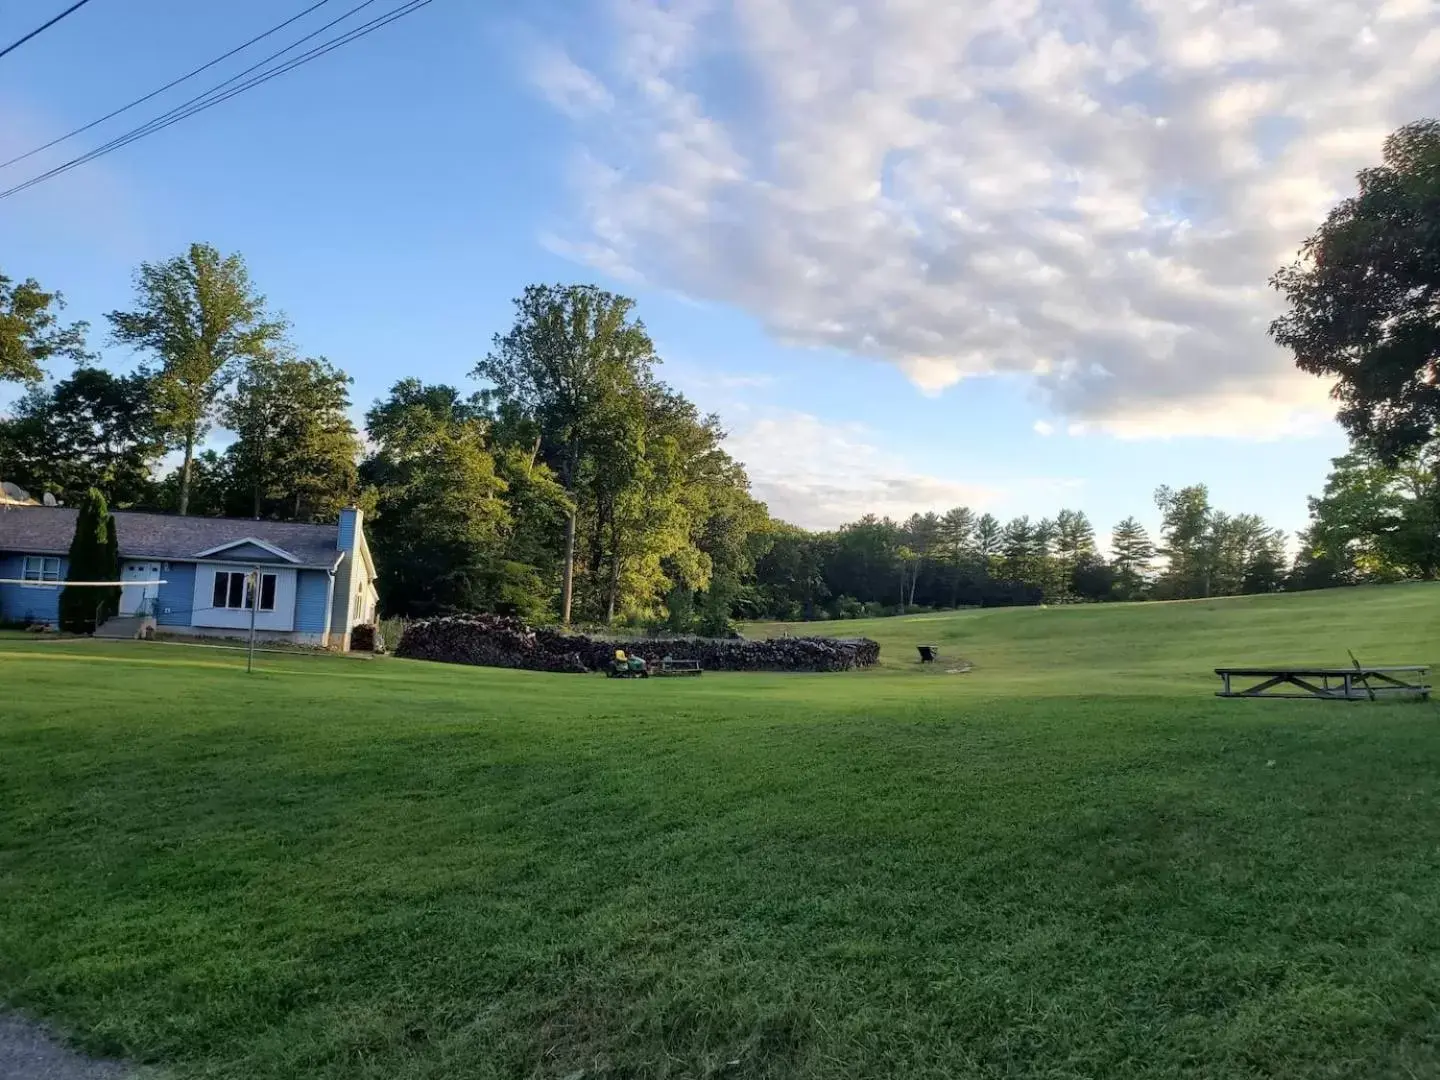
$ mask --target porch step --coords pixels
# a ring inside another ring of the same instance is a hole
[[[96,629],[93,636],[97,638],[120,639],[138,639],[150,636],[153,632],[156,624],[153,616],[142,615],[114,616],[108,619]]]

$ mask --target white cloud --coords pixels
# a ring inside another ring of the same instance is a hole
[[[917,512],[941,512],[961,504],[978,510],[1016,508],[1016,499],[1052,502],[1079,484],[1073,480],[1037,478],[991,482],[963,481],[916,472],[899,456],[876,446],[863,425],[831,422],[803,412],[787,411],[766,414],[727,438],[726,449],[747,468],[754,496],[766,503],[774,517],[810,528],[829,529],[870,514],[903,518]]]
[[[1033,430],[1043,437],[1049,437],[1055,433],[1055,426],[1050,422],[1043,420],[1036,420],[1033,425]]]
[[[755,496],[766,503],[775,517],[810,528],[833,528],[869,513],[907,518],[912,512],[940,511],[959,504],[978,506],[993,503],[999,493],[985,487],[914,473],[902,461],[870,444],[866,431],[857,425],[831,423],[806,413],[786,412],[765,417],[727,438],[727,450],[745,465]]]
[[[580,132],[576,217],[550,245],[575,259],[753,313],[777,339],[887,359],[932,395],[969,376],[1014,372],[1032,379],[1052,412],[1085,430],[1269,436],[1303,429],[1332,413],[1319,383],[1297,372],[1264,332],[1278,305],[1266,282],[1400,123],[1440,109],[1440,19],[1435,4],[1418,0],[1196,0],[978,0],[963,4],[867,0],[839,7],[824,0],[613,0],[611,60],[589,71],[552,56],[542,86],[564,109],[605,107]]]
[[[564,50],[553,46],[543,46],[536,49],[531,57],[529,71],[532,82],[541,93],[554,107],[575,119],[608,109],[614,104],[610,92],[600,80],[574,62]]]

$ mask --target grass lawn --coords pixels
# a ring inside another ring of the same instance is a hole
[[[637,681],[272,654],[247,678],[242,654],[169,645],[0,639],[0,1001],[54,1024],[85,1048],[204,1078],[716,1077],[1424,1077],[1440,1075],[1440,715],[1435,704],[1217,701],[1211,668],[1229,661],[1411,662],[1440,660],[1440,586],[1420,585],[1180,604],[980,612],[832,626],[883,641],[883,669],[860,674]],[[912,645],[936,641],[942,663],[919,669]],[[959,656],[976,664],[969,675],[945,673]]]

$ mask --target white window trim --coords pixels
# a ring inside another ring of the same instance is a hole
[[[60,583],[60,564],[61,560],[57,557],[43,556],[25,556],[22,566],[22,577],[28,583],[21,587],[35,589],[46,588],[48,583]],[[32,574],[31,563],[39,563],[39,568]],[[47,569],[49,563],[54,565],[53,573]]]
[[[278,576],[274,573],[260,572],[259,596],[253,598],[249,571],[236,571],[216,570],[212,578],[211,587],[211,602],[213,610],[234,611],[250,611],[253,603],[257,603],[255,610],[261,613],[273,613],[275,609],[275,600],[278,589]],[[222,605],[214,604],[214,584],[222,574],[226,576],[226,603]],[[233,590],[231,584],[236,575],[244,579],[241,596],[241,603],[238,607],[228,602]],[[271,602],[268,607],[263,605],[264,585],[264,578],[271,578]]]

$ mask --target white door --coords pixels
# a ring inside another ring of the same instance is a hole
[[[139,584],[145,582],[156,582],[160,577],[161,567],[160,563],[128,562],[122,565],[121,578],[123,582],[136,582],[137,584],[126,584],[122,586],[119,610],[119,615],[153,614],[153,604],[146,601],[153,601],[158,595],[158,584]]]

